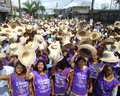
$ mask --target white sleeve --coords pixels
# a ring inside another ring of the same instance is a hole
[[[111,96],[117,96],[118,87],[114,87],[116,88],[113,88],[113,91]]]

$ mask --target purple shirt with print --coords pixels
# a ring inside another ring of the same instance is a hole
[[[46,73],[43,75],[40,74],[36,71],[34,71],[32,72],[34,76],[33,83],[35,91],[35,96],[50,96],[51,88],[51,83],[49,78],[48,77],[47,73]]]
[[[69,78],[68,78],[70,71],[73,69],[69,68],[68,68],[64,71],[63,71],[58,68],[57,68],[55,76],[54,85],[54,90],[55,94],[58,94],[56,95],[61,94],[65,94],[66,90],[67,92],[68,86],[68,84],[69,80],[68,82]]]
[[[10,91],[12,92],[13,96],[30,96],[30,90],[29,85],[29,81],[27,81],[25,80],[25,76],[21,77],[18,77],[14,72],[12,75],[11,73],[11,78],[10,82],[11,82],[10,88],[11,90]]]
[[[114,77],[109,81],[104,78],[104,76],[103,72],[101,72],[98,77],[96,82],[94,90],[95,96],[111,96],[113,89],[113,88],[117,86],[117,84],[120,84],[120,82],[115,78]]]
[[[78,65],[75,65],[74,72],[73,80],[72,89],[71,90],[73,94],[78,95],[82,95],[83,96],[87,94],[88,92],[88,83],[89,77],[91,73],[90,69],[88,69],[90,68],[86,66],[86,69],[82,71],[76,66]]]

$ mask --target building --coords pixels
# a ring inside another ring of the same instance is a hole
[[[7,16],[11,11],[11,0],[0,0],[0,22],[3,22]]]
[[[66,9],[56,9],[55,8],[54,13],[58,15],[62,15],[63,17],[71,19],[71,18],[86,19],[88,22],[90,19],[90,11],[91,11],[89,6],[73,6],[75,7],[70,7]],[[94,19],[94,23],[98,21],[102,22],[104,24],[112,24],[116,21],[120,21],[120,17],[119,19],[120,15],[120,10],[118,9],[94,9],[93,14],[94,14],[93,19]]]

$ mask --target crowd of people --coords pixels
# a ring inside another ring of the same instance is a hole
[[[120,96],[120,87],[119,89],[120,81],[120,25],[120,21],[116,21],[114,24],[110,25],[103,29],[104,25],[97,21],[94,25],[90,25],[86,20],[74,18],[70,19],[66,19],[54,18],[48,20],[42,19],[25,18],[22,20],[19,18],[15,18],[13,19],[7,19],[2,23],[0,25],[0,96]]]

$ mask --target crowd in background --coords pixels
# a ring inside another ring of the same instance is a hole
[[[88,24],[86,20],[74,18],[75,19],[65,19],[55,18],[47,20],[37,19],[27,17],[22,20],[19,18],[11,19],[7,19],[2,23],[0,25],[0,96],[120,96],[120,87],[119,89],[120,81],[120,25],[120,21],[116,21],[113,25],[110,25],[103,29],[104,25],[100,22],[97,22],[93,25]]]

